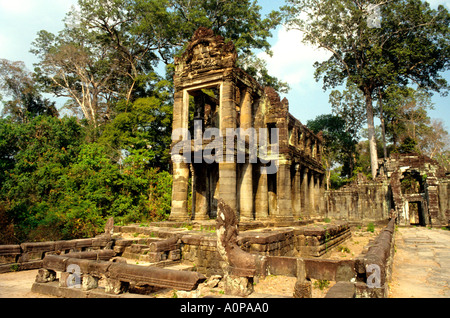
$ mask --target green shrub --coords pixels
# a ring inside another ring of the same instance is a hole
[[[330,281],[326,280],[319,279],[314,282],[314,287],[319,289],[321,290],[325,289],[329,287]]]

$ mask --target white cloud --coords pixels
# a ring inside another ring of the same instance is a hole
[[[305,124],[307,120],[312,119],[321,114],[330,113],[331,110],[328,104],[328,92],[322,91],[322,82],[316,82],[314,75],[315,70],[313,66],[314,62],[327,60],[332,54],[325,50],[319,50],[309,45],[302,43],[302,33],[297,30],[288,30],[284,27],[280,27],[277,32],[274,45],[272,47],[273,57],[261,52],[258,56],[266,61],[269,74],[276,77],[281,80],[287,82],[291,88],[289,94],[281,94],[281,98],[287,97],[290,104],[290,112],[298,119]]]
[[[15,1],[7,0],[0,0],[0,9],[3,13],[7,13],[8,15],[27,14],[33,11],[34,7],[35,6],[39,4],[39,2],[38,1],[28,0],[13,0]]]
[[[323,61],[329,58],[331,54],[324,50],[319,50],[302,43],[302,33],[297,30],[288,30],[284,27],[280,27],[277,36],[277,41],[272,48],[273,56],[271,57],[264,53],[258,55],[265,60],[270,74],[284,81],[288,82],[292,89],[298,89],[300,86],[306,89],[310,88],[311,84],[315,83],[314,76],[314,69],[313,64],[317,61]]]
[[[448,9],[450,9],[450,0],[426,0],[426,2],[430,3],[431,7],[434,8],[441,4],[445,6]]]
[[[76,4],[77,0],[0,0],[0,58],[4,58],[12,60],[23,60],[29,68],[32,69],[32,65],[35,61],[34,56],[29,53],[32,43],[35,39],[38,31],[44,29],[53,32],[57,32],[63,28],[62,20],[72,5]]]

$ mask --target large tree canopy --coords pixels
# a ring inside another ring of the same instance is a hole
[[[243,67],[248,67],[256,76],[259,72],[262,84],[285,90],[287,85],[268,75],[263,64],[260,71],[255,71],[254,65],[258,62],[254,54],[254,50],[263,50],[270,53],[269,36],[280,21],[279,15],[274,11],[266,18],[262,17],[256,1],[244,0],[189,0],[78,0],[78,8],[71,9],[66,18],[65,28],[56,35],[42,30],[33,44],[32,52],[39,57],[36,69],[42,84],[52,93],[69,98],[74,109],[80,110],[85,119],[97,126],[102,122],[111,118],[113,112],[112,105],[115,101],[124,100],[131,102],[140,97],[147,97],[149,91],[166,75],[158,72],[161,61],[170,67],[174,56],[180,53],[197,28],[204,26],[212,29],[226,39],[235,43]]]

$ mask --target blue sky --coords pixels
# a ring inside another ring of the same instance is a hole
[[[312,66],[315,61],[327,58],[327,53],[318,51],[301,43],[300,34],[293,31],[287,32],[282,26],[273,31],[273,37],[270,41],[274,55],[270,58],[261,53],[260,56],[267,60],[269,72],[273,75],[289,83],[291,89],[289,93],[280,97],[287,97],[290,103],[290,112],[304,124],[319,115],[331,113],[331,108],[328,102],[329,91],[323,92],[321,82],[316,82],[313,76],[314,70]],[[36,60],[29,51],[38,31],[43,29],[53,32],[57,32],[63,28],[62,20],[72,5],[76,4],[78,0],[0,0],[0,57],[15,61],[23,60],[31,71]],[[429,112],[432,118],[441,118],[449,131],[450,126],[450,97],[442,98],[436,93],[432,100],[435,105],[435,110]],[[258,0],[264,14],[277,9],[285,2],[281,0]],[[450,10],[450,0],[430,0],[432,7],[442,3]],[[450,82],[450,71],[444,75]]]

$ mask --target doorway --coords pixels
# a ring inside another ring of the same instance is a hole
[[[410,225],[421,226],[426,226],[427,224],[426,218],[424,213],[424,209],[423,202],[421,201],[414,201],[412,202],[408,202],[408,206],[409,214]]]

